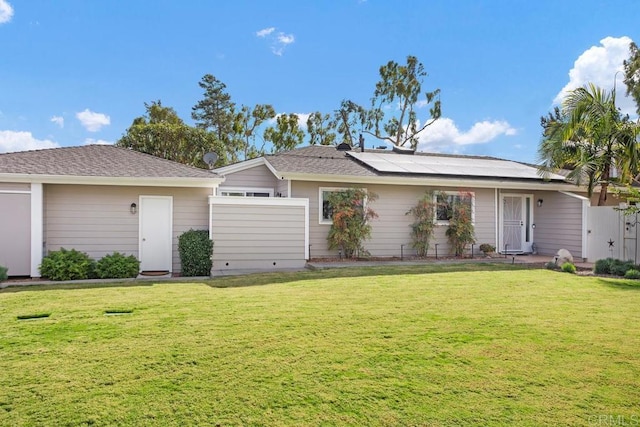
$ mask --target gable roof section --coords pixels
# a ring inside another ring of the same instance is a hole
[[[374,171],[354,161],[345,154],[345,151],[339,151],[333,146],[309,146],[286,152],[265,156],[266,161],[279,173],[283,174],[288,173],[304,173],[318,175],[326,174],[330,175],[351,176],[367,176],[374,177],[380,175]]]
[[[13,178],[28,181],[82,183],[104,183],[111,182],[115,184],[136,185],[212,186],[224,180],[213,172],[189,166],[132,150],[108,145],[88,145],[86,146],[57,148],[0,154],[0,180]]]

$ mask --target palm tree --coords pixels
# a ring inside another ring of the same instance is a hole
[[[592,194],[596,185],[600,185],[599,207],[605,204],[608,186],[613,182],[628,183],[638,174],[638,160],[640,156],[640,147],[638,142],[639,126],[627,117],[622,115],[615,105],[615,91],[607,92],[591,83],[587,86],[575,89],[566,96],[561,109],[557,108],[546,117],[542,117],[543,137],[538,151],[540,162],[539,169],[543,176],[552,171],[556,172],[563,168],[569,170],[567,177],[580,185],[586,180],[589,198]]]

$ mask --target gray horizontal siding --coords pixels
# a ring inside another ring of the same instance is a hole
[[[445,188],[433,188],[416,186],[368,185],[362,187],[377,194],[379,198],[369,204],[379,217],[371,221],[372,229],[372,238],[364,242],[364,247],[375,257],[399,257],[401,253],[401,245],[404,245],[404,256],[416,255],[412,245],[410,225],[415,221],[413,217],[406,214],[428,190],[435,191],[439,190],[456,192],[461,190],[453,187]],[[331,225],[319,223],[319,187],[351,187],[349,183],[301,182],[292,182],[292,196],[298,198],[309,198],[311,258],[338,257],[338,250],[328,250],[327,237]],[[491,189],[463,189],[475,193],[475,225],[477,241],[481,243],[489,243],[495,245],[495,192]],[[440,225],[435,228],[429,256],[435,255],[435,245],[437,242],[439,255],[448,255],[450,250],[445,234],[446,226]]]
[[[139,231],[139,215],[130,213],[130,203],[139,204],[139,195],[160,195],[173,197],[173,224],[172,263],[174,272],[180,272],[180,262],[177,248],[179,235],[190,229],[208,229],[208,207],[207,198],[211,193],[211,189],[199,188],[116,187],[112,186],[53,185],[44,185],[45,231],[45,247],[47,251],[57,250],[63,247],[82,251],[97,259],[116,251],[138,257]]]
[[[305,230],[306,220],[304,207],[294,206],[218,205],[214,203],[212,207],[212,238],[214,242],[213,270],[246,269],[299,268],[305,265]]]
[[[232,187],[267,188],[271,188],[275,190],[279,181],[267,167],[263,165],[260,165],[249,169],[232,173],[225,176],[225,181],[220,185],[220,189],[224,189],[226,187]]]
[[[26,276],[30,275],[31,261],[31,194],[0,193],[0,266],[8,268],[8,274],[12,276]]]
[[[0,191],[30,191],[30,184],[28,183],[14,183],[0,182]]]
[[[582,251],[582,200],[557,192],[536,192],[533,200],[542,199],[544,204],[540,207],[534,205],[534,220],[536,227],[534,234],[534,240],[539,253],[545,255],[554,255],[558,250],[563,248],[569,250],[574,257],[581,257]]]

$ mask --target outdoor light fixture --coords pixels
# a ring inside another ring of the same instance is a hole
[[[537,206],[540,207],[541,207],[543,203],[543,199],[538,199],[537,202]]]
[[[131,214],[134,214],[134,216],[137,212],[137,205],[136,203],[132,203],[130,206],[130,210]]]

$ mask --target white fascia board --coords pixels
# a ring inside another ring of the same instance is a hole
[[[253,159],[244,161],[214,169],[213,171],[218,174],[224,175],[241,171],[265,164],[267,163],[264,157],[261,157]]]
[[[560,193],[567,195],[567,196],[575,198],[581,200],[581,201],[589,203],[590,206],[590,199],[584,196],[576,194],[566,191],[560,191]]]
[[[18,174],[0,174],[0,182],[10,182],[31,183],[54,184],[95,185],[126,186],[174,187],[186,187],[209,188],[216,187],[226,179],[223,177],[214,177],[205,179],[201,178],[172,178],[164,177],[160,178],[152,177],[102,177],[80,176],[48,175]]]
[[[359,184],[375,184],[450,187],[496,188],[506,189],[529,190],[570,191],[580,191],[581,188],[569,183],[541,182],[518,182],[503,180],[481,180],[450,178],[398,177],[388,177],[341,175],[329,175],[294,173],[283,173],[277,178],[299,181],[332,182]]]

